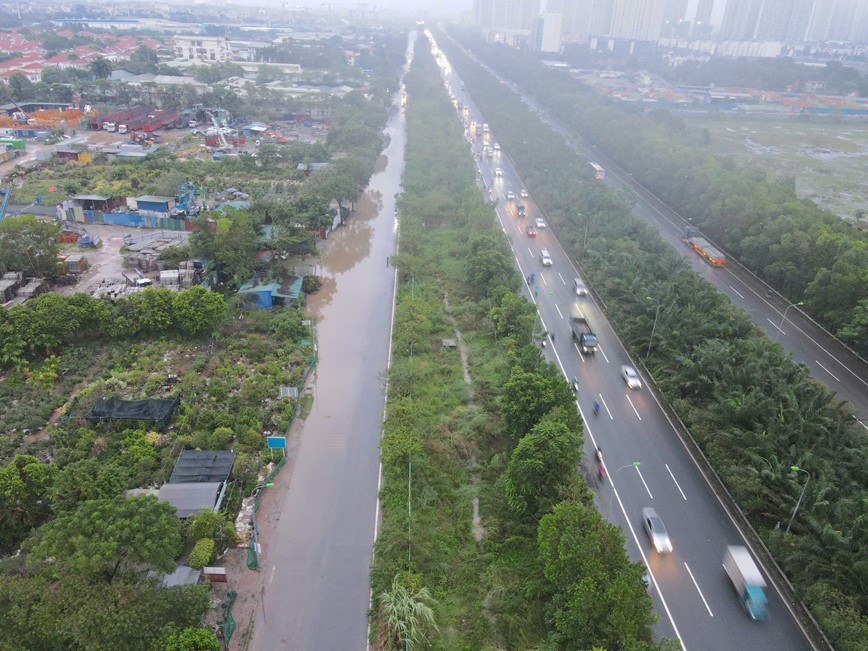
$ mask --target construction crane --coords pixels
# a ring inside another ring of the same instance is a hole
[[[220,126],[216,117],[213,112],[207,111],[205,112],[211,120],[217,132],[218,138],[221,144],[217,151],[231,151],[232,147],[228,142],[225,137],[223,133],[222,127]]]
[[[36,120],[31,120],[26,113],[14,100],[9,100],[12,104],[17,110],[13,115],[13,117],[23,124],[34,124]]]

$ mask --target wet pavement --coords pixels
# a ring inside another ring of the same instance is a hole
[[[395,274],[385,261],[395,250],[396,233],[395,196],[400,190],[405,142],[403,111],[392,114],[386,132],[391,141],[379,161],[368,189],[343,227],[334,231],[322,250],[323,290],[309,297],[308,312],[316,319],[319,360],[313,380],[314,405],[308,418],[297,429],[297,448],[258,518],[262,548],[259,591],[249,649],[264,651],[276,649],[342,651],[367,647],[367,613],[370,595],[369,569],[377,514],[379,443],[384,403],[384,379],[387,366]],[[241,635],[231,646],[236,649],[247,635]]]

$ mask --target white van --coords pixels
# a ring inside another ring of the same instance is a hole
[[[547,249],[542,249],[540,256],[540,261],[543,266],[552,266],[553,262],[551,257]]]
[[[589,293],[587,288],[583,281],[577,277],[573,281],[573,288],[577,296],[587,296]]]

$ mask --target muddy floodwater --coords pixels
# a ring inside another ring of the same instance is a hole
[[[387,367],[395,274],[386,259],[395,252],[396,234],[395,196],[400,190],[405,142],[403,111],[394,111],[385,131],[389,144],[381,155],[369,188],[343,226],[334,231],[322,249],[322,290],[308,298],[308,311],[317,324],[318,363],[313,380],[314,407],[299,430],[289,466],[271,513],[260,520],[262,593],[250,649],[264,651],[279,649],[361,650],[366,647],[369,571],[375,527],[379,458],[379,441],[384,403],[384,380]]]

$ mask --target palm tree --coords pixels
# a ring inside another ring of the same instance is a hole
[[[379,594],[379,617],[386,630],[381,632],[378,646],[383,649],[398,651],[412,649],[427,640],[427,633],[431,630],[438,630],[434,620],[434,612],[432,608],[438,602],[431,596],[427,587],[420,588],[417,592],[413,593],[402,584],[402,574],[397,574],[393,579],[391,590]]]
[[[106,79],[112,74],[112,63],[103,57],[99,57],[90,62],[90,70],[96,79]]]

